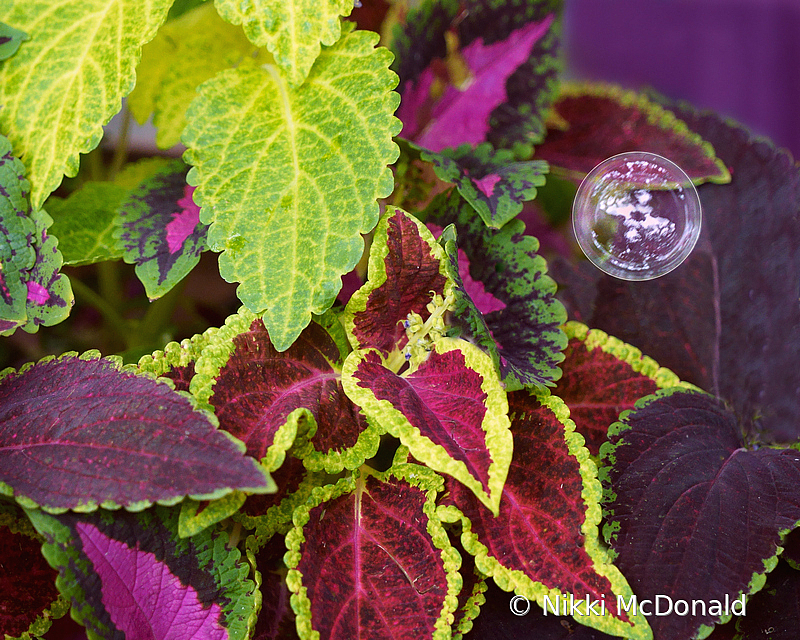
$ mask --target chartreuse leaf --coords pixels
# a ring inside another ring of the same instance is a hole
[[[433,349],[425,360],[400,375],[388,368],[376,350],[356,350],[346,359],[342,372],[343,389],[368,417],[402,442],[416,459],[435,470],[452,476],[467,487],[495,514],[498,510],[511,457],[513,445],[509,429],[508,408],[505,392],[490,358],[474,345],[459,339],[441,338],[433,342]]]
[[[91,353],[81,358],[68,354],[56,360],[51,359],[27,366],[17,373],[8,370],[0,381],[0,490],[27,507],[39,506],[53,512],[71,509],[90,512],[99,506],[139,510],[155,502],[174,503],[187,495],[200,499],[216,499],[236,489],[258,492],[275,491],[274,483],[253,459],[243,456],[244,445],[217,428],[213,417],[197,410],[187,395],[174,392],[170,386],[119,367],[118,361],[96,359]]]
[[[558,24],[556,17],[561,3],[548,1],[475,3],[465,13],[461,4],[453,0],[441,2],[428,0],[409,13],[402,30],[398,30],[392,45],[397,57],[394,66],[401,78],[400,91],[403,99],[398,114],[404,125],[402,136],[434,152],[466,143],[472,145],[488,140],[494,144],[510,145],[516,142],[536,140],[542,136],[544,110],[549,105],[556,83],[557,59],[554,33]]]
[[[181,504],[178,526],[179,537],[190,537],[219,522],[229,517],[240,509],[248,497],[244,492],[236,490],[219,499],[211,501],[200,501],[187,498]]]
[[[693,388],[693,386],[683,382],[671,371],[658,365],[653,359],[642,355],[638,349],[595,329],[590,330],[586,325],[571,321],[563,326],[569,342],[564,352],[565,359],[561,366],[563,374],[557,383],[554,393],[566,403],[570,411],[570,417],[576,424],[576,431],[584,437],[586,445],[592,455],[598,455],[601,444],[607,440],[607,428],[617,420],[622,411],[632,409],[637,400],[662,388],[676,387]]]
[[[42,538],[35,531],[22,509],[11,503],[0,502],[0,555],[3,559],[0,565],[0,631],[9,639],[30,640],[31,636],[37,639],[49,630],[53,619],[61,618],[69,608],[69,604],[59,593],[55,585],[56,573],[41,555]]]
[[[60,573],[55,585],[72,602],[72,616],[86,627],[89,639],[116,637],[166,639],[179,637],[215,640],[243,640],[248,638],[255,621],[257,591],[252,581],[247,578],[249,567],[236,547],[229,548],[227,533],[208,530],[190,538],[178,537],[178,510],[156,507],[137,513],[99,511],[92,514],[67,513],[55,516],[36,510],[28,510],[29,517],[46,542],[42,550],[50,565]]]
[[[290,568],[286,581],[293,594],[290,602],[297,615],[297,628],[301,640],[323,637],[333,640],[393,637],[401,630],[403,637],[442,640],[450,637],[450,625],[461,586],[459,554],[451,547],[448,537],[436,515],[435,500],[437,490],[441,488],[441,478],[426,468],[411,464],[394,466],[381,475],[364,470],[331,485],[316,489],[307,503],[296,510],[293,529],[287,536],[286,565]]]
[[[23,41],[29,40],[29,35],[4,23],[0,23],[0,61],[6,60],[15,54]]]
[[[418,314],[424,322],[431,316],[427,306],[435,295],[446,296],[448,281],[443,262],[444,253],[429,230],[421,222],[399,209],[390,207],[376,228],[370,251],[366,283],[352,295],[346,306],[342,320],[351,343],[356,348],[376,347],[385,355],[406,345],[407,338],[403,323],[408,319],[410,313]]]
[[[208,329],[202,334],[198,334],[189,339],[185,339],[180,343],[172,342],[167,344],[163,350],[158,350],[141,358],[137,365],[139,371],[152,373],[157,376],[170,379],[176,391],[189,391],[191,381],[194,376],[196,362],[202,352],[219,329],[213,327]]]
[[[260,47],[266,46],[271,53],[293,87],[303,83],[316,59],[320,55],[321,45],[333,45],[341,35],[340,16],[349,16],[354,4],[352,0],[256,0],[245,3],[234,0],[215,0],[215,4],[222,18],[236,25],[241,24],[250,41]]]
[[[668,158],[682,168],[696,185],[706,182],[729,183],[731,176],[723,161],[715,155],[713,147],[674,114],[641,94],[610,85],[596,84],[563,84],[553,108],[558,115],[558,126],[549,129],[544,142],[536,147],[536,156],[550,162],[554,172],[579,182],[598,164],[610,156],[629,151],[648,151]]]
[[[439,514],[445,522],[462,522],[462,544],[465,550],[474,555],[477,568],[493,578],[498,586],[534,601],[554,615],[571,615],[581,623],[612,634],[632,638],[653,638],[644,616],[616,609],[618,595],[629,601],[633,593],[621,572],[614,566],[599,540],[600,504],[601,488],[596,475],[596,468],[568,416],[568,408],[555,396],[532,396],[523,390],[509,395],[514,443],[514,455],[503,491],[498,513],[494,515],[460,484],[447,478]]]
[[[800,450],[763,447],[752,451],[744,447],[739,419],[721,401],[708,394],[672,387],[641,399],[632,411],[625,412],[609,431],[609,441],[602,446],[606,536],[617,555],[615,562],[631,583],[640,601],[662,599],[662,612],[669,597],[673,603],[686,600],[692,615],[680,615],[680,611],[650,619],[656,637],[704,638],[714,624],[740,614],[747,596],[763,588],[766,574],[775,567],[785,534],[800,522]],[[728,605],[738,600],[735,609]]]
[[[118,245],[124,248],[124,260],[129,263],[136,264],[136,273],[151,300],[161,297],[187,275],[199,261],[201,253],[206,250],[206,238],[208,227],[199,221],[200,210],[192,199],[194,188],[187,185],[185,179],[188,168],[181,160],[175,160],[156,172],[131,191],[119,206],[114,233]]]
[[[180,137],[186,124],[185,114],[198,86],[222,70],[246,64],[256,64],[263,56],[247,39],[241,29],[222,20],[210,1],[166,23],[143,49],[141,62],[137,68],[137,84],[128,99],[128,106],[139,123],[144,124],[152,113],[156,134],[156,144],[161,148],[169,148],[180,142]]]
[[[422,151],[421,158],[432,163],[436,176],[447,182],[454,183],[460,194],[478,213],[487,226],[498,229],[522,211],[523,202],[536,198],[537,188],[545,185],[545,176],[548,171],[548,164],[541,160],[517,162],[513,152],[506,149],[494,150],[490,144],[484,142],[473,149],[470,145],[463,145],[455,149],[445,149],[437,153]]]
[[[538,387],[551,386],[560,376],[559,365],[567,339],[560,327],[566,320],[566,311],[556,297],[556,284],[547,274],[547,263],[538,253],[538,240],[524,233],[526,227],[521,220],[512,220],[499,230],[487,228],[474,214],[473,208],[454,191],[435,197],[425,212],[429,221],[444,226],[455,223],[458,245],[451,239],[444,239],[447,256],[447,273],[455,282],[455,316],[457,321],[478,345],[490,354],[507,388],[513,390],[527,386]]]
[[[132,88],[135,81],[134,70],[143,44],[150,40],[166,16],[172,0],[88,0],[78,3],[67,0],[17,0],[0,4],[0,21],[12,24],[30,35],[30,41],[0,67],[0,129],[7,134],[17,153],[25,159],[31,182],[31,206],[36,210],[60,183],[63,175],[74,176],[78,172],[79,154],[95,149],[102,136],[102,128],[119,109],[120,101]]]
[[[283,352],[276,351],[260,318],[243,308],[238,315],[232,316],[212,339],[197,364],[198,375],[190,388],[202,402],[212,406],[222,428],[246,443],[248,454],[260,460],[270,472],[281,466],[286,452],[293,444],[309,469],[336,473],[344,469],[355,469],[377,452],[381,431],[370,424],[343,392],[340,373],[341,357],[339,348],[324,328],[315,322],[311,323],[289,349]]]
[[[193,198],[201,208],[201,222],[211,225],[207,242],[212,250],[225,252],[220,256],[220,271],[225,280],[242,282],[237,294],[251,311],[261,314],[274,346],[280,351],[286,350],[309,322],[311,313],[322,313],[331,306],[341,285],[340,276],[354,268],[364,249],[361,234],[373,229],[378,217],[377,198],[389,195],[394,185],[388,165],[399,156],[391,137],[400,124],[392,115],[399,97],[391,91],[398,79],[388,68],[390,52],[374,49],[376,34],[352,30],[330,47],[324,48],[303,85],[293,88],[275,65],[224,71],[202,85],[187,114],[188,124],[183,140],[189,148],[184,157],[194,166],[188,181],[198,186]]]

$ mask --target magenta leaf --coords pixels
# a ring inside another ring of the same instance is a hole
[[[558,65],[555,54],[558,2],[529,2],[520,7],[518,3],[504,2],[491,4],[472,2],[466,4],[446,0],[442,2],[427,2],[409,13],[404,26],[395,36],[392,44],[396,57],[395,68],[401,80],[398,90],[402,98],[398,114],[404,125],[401,135],[434,152],[464,144],[476,145],[487,140],[498,146],[508,146],[520,140],[535,141],[544,133],[543,116],[552,98]]]
[[[438,153],[422,151],[421,158],[432,163],[437,176],[442,180],[455,184],[460,194],[478,213],[487,226],[498,229],[522,211],[523,202],[536,198],[537,188],[545,185],[545,176],[548,170],[548,164],[541,160],[517,162],[513,153],[507,149],[493,150],[489,143],[479,145],[474,149],[467,144],[454,149],[445,149]]]
[[[676,110],[678,116],[713,145],[718,155],[731,169],[732,181],[728,185],[704,184],[697,188],[703,208],[703,230],[697,247],[684,265],[662,278],[633,285],[602,275],[595,269],[572,266],[561,260],[550,267],[571,317],[632,344],[684,379],[722,398],[731,405],[752,439],[767,442],[795,442],[800,436],[800,346],[800,308],[797,303],[800,276],[800,171],[789,154],[714,115],[695,113],[687,107]]]
[[[725,602],[738,601],[763,587],[764,573],[774,567],[783,536],[800,521],[800,452],[793,449],[744,449],[738,419],[719,401],[707,394],[672,388],[643,399],[612,428],[601,452],[608,466],[604,471],[607,528],[620,570],[626,575],[640,601],[660,596],[678,600],[701,600],[708,608],[688,617],[675,614],[650,618],[656,638],[691,638],[702,628],[723,620],[737,609],[725,610]]]
[[[458,246],[469,260],[468,273],[474,281],[482,283],[486,291],[505,305],[500,309],[483,314],[471,294],[455,242],[445,240],[447,258],[447,274],[455,281],[456,305],[455,316],[463,331],[491,356],[509,391],[525,386],[551,386],[560,376],[559,363],[563,358],[562,351],[566,344],[566,337],[560,327],[566,319],[565,309],[557,299],[555,282],[546,274],[547,267],[544,259],[537,254],[538,244],[535,239],[524,234],[524,224],[517,220],[510,221],[500,230],[489,229],[476,220],[471,208],[454,190],[435,198],[426,213],[431,221],[444,226],[455,222]]]
[[[651,358],[645,357],[636,349],[598,330],[590,330],[584,325],[574,322],[569,322],[564,328],[570,340],[565,351],[565,359],[561,366],[563,373],[554,391],[569,407],[571,419],[576,423],[576,430],[584,437],[586,446],[593,455],[598,455],[602,443],[606,441],[609,426],[616,422],[622,411],[632,409],[637,400],[661,388],[679,385],[679,379],[670,371],[660,367]]]
[[[647,151],[666,157],[682,168],[696,185],[705,182],[727,183],[731,178],[724,163],[714,153],[714,149],[674,114],[642,95],[613,86],[599,85],[565,85],[561,86],[561,91],[553,106],[561,122],[560,126],[549,129],[545,140],[536,147],[536,156],[549,162],[557,173],[579,182],[598,164],[611,156],[630,151]]]
[[[202,402],[207,402],[213,407],[221,427],[246,444],[248,454],[262,461],[271,472],[279,467],[288,448],[294,444],[298,448],[297,455],[304,458],[308,468],[336,473],[345,468],[354,469],[376,453],[379,443],[379,431],[368,424],[363,415],[342,391],[340,368],[341,351],[324,327],[312,321],[289,349],[281,352],[275,350],[261,319],[243,308],[238,315],[232,316],[213,338],[196,366],[203,374],[192,387]],[[310,443],[295,442],[299,435]]]
[[[447,478],[439,512],[444,521],[462,522],[462,543],[466,551],[474,555],[478,569],[491,577],[504,590],[513,591],[553,613],[564,611],[564,603],[583,602],[580,606],[566,608],[581,623],[606,632],[633,638],[649,638],[649,629],[643,617],[617,611],[616,596],[630,597],[633,592],[601,546],[598,533],[600,488],[594,464],[590,460],[562,402],[553,396],[532,397],[524,390],[509,395],[514,443],[514,455],[496,518],[468,490]]]
[[[192,200],[193,187],[188,186],[186,182],[187,166],[179,160],[175,160],[149,177],[133,190],[120,206],[115,235],[119,247],[124,248],[124,261],[136,265],[136,272],[151,300],[161,297],[187,275],[199,261],[201,253],[207,249],[206,240],[208,226],[199,222],[200,209]]]
[[[44,555],[59,574],[55,584],[72,603],[72,616],[98,637],[148,638],[155,640],[227,640],[246,639],[254,624],[256,603],[255,587],[247,577],[249,566],[240,560],[239,549],[227,547],[228,535],[207,530],[190,538],[178,538],[178,510],[157,507],[138,513],[98,511],[92,514],[49,515],[39,510],[27,511],[32,523],[45,538]]]
[[[269,476],[250,458],[243,456],[243,444],[215,428],[210,416],[197,410],[188,396],[177,393],[166,384],[121,369],[115,361],[67,355],[55,360],[45,360],[0,378],[0,490],[27,507],[40,506],[51,511],[73,509],[88,511],[100,506],[140,509],[156,501],[173,503],[188,495],[200,499],[218,498],[234,489],[260,492],[275,490]]]
[[[55,586],[56,572],[48,565],[41,553],[42,539],[35,531],[22,510],[11,503],[0,502],[0,586],[0,630],[6,638],[17,638],[27,634],[38,638],[50,628],[53,618],[61,618],[68,608]]]
[[[297,510],[294,529],[287,535],[286,563],[290,570],[287,578],[300,637],[307,638],[316,630],[322,639],[349,640],[353,638],[390,639],[449,637],[451,617],[461,583],[458,568],[460,560],[435,514],[434,498],[442,480],[423,467],[408,464],[394,467],[384,474],[367,473],[349,477],[315,491],[308,503]]]
[[[412,311],[426,321],[430,315],[427,306],[434,294],[443,295],[448,282],[442,259],[444,254],[428,229],[418,221],[399,209],[390,209],[377,225],[370,253],[367,282],[352,296],[345,309],[343,321],[354,348],[375,347],[385,354],[405,345],[407,338],[403,323]]]
[[[388,368],[376,350],[354,351],[346,360],[343,370],[343,382],[346,393],[366,414],[386,431],[399,439],[416,459],[435,470],[450,475],[466,486],[493,512],[497,510],[511,455],[512,445],[507,414],[508,408],[505,393],[489,358],[474,345],[462,340],[440,338],[424,361],[399,376]]]

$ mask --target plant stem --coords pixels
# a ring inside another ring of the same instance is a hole
[[[110,303],[77,278],[72,278],[70,281],[76,297],[81,298],[85,302],[99,311],[105,319],[108,326],[113,329],[117,336],[125,340],[129,331],[128,323],[117,311]]]
[[[169,322],[185,285],[185,279],[176,285],[162,297],[152,302],[140,323],[141,330],[130,336],[129,348],[137,346],[146,346],[156,341]]]
[[[112,181],[119,172],[127,160],[131,122],[131,114],[126,105],[123,105],[122,112],[122,121],[120,129],[120,136],[113,155],[109,168],[107,179]]]

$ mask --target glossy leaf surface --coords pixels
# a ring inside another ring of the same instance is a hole
[[[119,109],[121,99],[134,87],[135,71],[142,45],[150,40],[166,17],[171,0],[88,0],[79,4],[68,0],[26,0],[2,3],[0,20],[28,33],[32,39],[0,68],[0,129],[8,135],[17,153],[25,159],[31,182],[31,205],[36,210],[60,183],[64,174],[74,176],[78,172],[79,153],[86,153],[96,147],[102,137],[102,128]]]
[[[656,637],[695,637],[703,625],[712,625],[725,614],[722,607],[712,608],[713,601],[724,604],[726,597],[731,601],[763,588],[765,572],[774,567],[782,535],[800,520],[800,497],[796,491],[800,478],[800,452],[793,449],[744,449],[736,417],[719,401],[706,394],[681,390],[665,390],[642,400],[614,426],[601,452],[607,465],[605,476],[607,534],[617,555],[616,562],[640,599],[654,600],[657,595],[688,601],[701,600],[708,604],[708,611],[691,616],[669,615],[650,619]]]
[[[57,586],[73,603],[73,616],[97,637],[109,637],[122,633],[124,637],[168,640],[190,637],[199,640],[246,639],[255,617],[255,587],[247,577],[249,567],[240,561],[240,550],[227,548],[228,534],[205,531],[191,538],[181,540],[177,533],[178,510],[157,507],[138,513],[99,511],[93,514],[63,514],[55,517],[36,509],[27,513],[46,541],[44,553],[50,564],[59,571]]]
[[[169,386],[119,369],[115,362],[66,356],[56,360],[46,360],[17,372],[7,373],[0,382],[0,488],[28,506],[38,505],[49,510],[75,509],[89,511],[100,505],[139,509],[156,501],[175,502],[187,495],[205,498],[219,497],[236,488],[260,492],[274,490],[274,484],[252,459],[243,456],[243,445],[217,430],[207,414],[197,411],[187,396],[174,393]]]
[[[295,515],[295,527],[287,537],[287,565],[290,569],[287,582],[292,592],[292,606],[297,614],[299,636],[305,640],[318,632],[321,639],[341,640],[363,637],[377,640],[408,638],[447,638],[450,633],[449,615],[455,607],[457,593],[461,585],[457,571],[459,560],[435,514],[434,496],[441,479],[422,467],[407,465],[381,475],[361,475],[318,490]]]
[[[513,418],[514,454],[500,504],[499,515],[495,517],[463,487],[448,479],[440,513],[446,521],[461,521],[463,547],[476,557],[476,566],[504,589],[515,592],[544,607],[547,596],[551,613],[563,613],[564,602],[583,601],[574,611],[570,606],[565,610],[582,623],[607,632],[634,638],[650,638],[650,631],[643,617],[617,612],[616,595],[630,598],[632,592],[625,579],[600,545],[598,535],[600,487],[594,465],[590,460],[562,402],[552,397],[541,402],[524,391],[510,394],[510,412]]]
[[[304,84],[294,89],[276,67],[269,65],[224,71],[205,83],[190,108],[184,142],[189,148],[184,157],[194,166],[188,181],[198,187],[192,198],[201,208],[201,222],[211,225],[207,242],[212,250],[221,251],[220,272],[226,280],[240,282],[239,297],[252,312],[261,314],[276,349],[285,351],[311,319],[311,313],[322,313],[331,306],[341,286],[340,276],[354,268],[364,248],[361,234],[373,229],[378,217],[377,198],[390,194],[393,180],[387,165],[397,159],[398,151],[391,138],[399,123],[392,115],[398,99],[391,91],[397,79],[388,69],[389,51],[374,49],[377,36],[366,32],[349,32],[335,44],[323,50]],[[252,140],[266,141],[253,148]]]

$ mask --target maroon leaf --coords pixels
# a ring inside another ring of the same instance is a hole
[[[779,562],[777,568],[769,574],[766,587],[747,602],[747,615],[741,617],[738,623],[738,629],[742,634],[742,638],[748,639],[767,638],[771,640],[794,640],[800,636],[800,572],[783,562]]]
[[[558,611],[562,611],[562,601],[555,596],[563,596],[567,602],[589,601],[593,609],[583,606],[574,612],[583,623],[606,631],[630,634],[634,637],[644,633],[642,617],[635,619],[623,611],[617,612],[616,595],[630,596],[630,588],[599,545],[596,509],[587,499],[596,503],[599,490],[593,465],[587,461],[578,436],[560,419],[566,414],[565,407],[554,399],[543,404],[524,391],[509,394],[510,411],[513,416],[514,455],[501,500],[499,514],[496,518],[461,485],[446,478],[445,493],[440,502],[446,509],[442,516],[451,522],[461,518],[463,528],[462,543],[467,551],[476,556],[476,566],[503,587],[543,604],[545,596]]]
[[[434,491],[418,486],[422,476],[432,481],[434,476],[418,465],[406,465],[407,473],[398,476],[388,475],[347,478],[318,492],[294,521],[303,523],[287,535],[287,565],[291,568],[286,581],[293,592],[292,603],[298,615],[298,629],[304,638],[316,630],[325,640],[424,638],[431,638],[436,630],[449,631],[449,620],[461,582],[456,572],[458,557],[449,546],[445,532],[432,515]]]
[[[564,299],[571,316],[636,346],[684,379],[721,397],[733,407],[751,437],[768,442],[794,442],[800,435],[800,340],[800,307],[797,302],[800,285],[800,171],[788,153],[711,114],[699,114],[684,106],[675,112],[694,130],[710,141],[732,172],[730,185],[704,184],[697,189],[703,206],[704,226],[698,245],[688,261],[674,272],[656,280],[630,284],[602,275],[588,275],[562,263],[553,265],[550,273],[564,287]]]
[[[576,430],[584,436],[586,446],[593,455],[598,455],[600,447],[606,440],[608,427],[617,420],[623,410],[632,409],[637,399],[655,392],[659,388],[678,384],[678,378],[668,370],[661,368],[650,358],[643,358],[638,350],[607,336],[602,332],[595,330],[590,331],[583,325],[571,322],[565,327],[570,340],[565,353],[565,359],[561,366],[563,374],[556,386],[555,392],[570,408],[570,417],[576,422]]]
[[[579,182],[598,164],[611,156],[630,151],[646,151],[666,157],[676,164],[697,184],[708,181],[723,183],[728,182],[730,177],[724,164],[715,156],[712,147],[671,113],[642,95],[611,86],[597,85],[564,85],[552,108],[564,122],[561,127],[548,129],[546,140],[536,147],[536,155],[562,170],[564,175]]]
[[[216,429],[209,416],[196,410],[189,398],[152,379],[120,370],[115,362],[66,356],[56,360],[46,360],[0,379],[0,487],[5,493],[25,502],[25,506],[38,505],[48,509],[95,509],[98,504],[140,508],[156,501],[176,501],[189,494],[199,498],[217,498],[235,489],[262,492],[270,490],[271,482],[255,461],[242,455],[242,445]]]
[[[668,390],[644,399],[614,427],[602,452],[608,465],[605,487],[607,492],[607,521],[619,567],[627,577],[640,600],[669,597],[673,600],[700,600],[708,607],[704,614],[699,607],[694,615],[669,615],[650,618],[656,638],[693,638],[702,625],[712,625],[727,613],[720,605],[762,588],[764,571],[775,556],[783,533],[800,521],[800,451],[764,448],[747,451],[742,445],[740,428],[734,415],[720,402],[709,395],[682,390]]]
[[[209,400],[220,422],[220,427],[245,442],[248,454],[263,460],[274,446],[282,452],[266,463],[271,470],[279,466],[284,451],[293,443],[298,429],[306,436],[313,436],[312,444],[316,451],[328,456],[327,460],[318,457],[313,467],[319,469],[325,466],[332,472],[359,466],[377,450],[378,436],[367,424],[366,420],[343,392],[339,372],[333,365],[341,359],[339,348],[324,328],[313,321],[287,351],[276,351],[261,319],[244,312],[229,321],[213,340],[212,345],[230,343],[231,353],[216,374]],[[293,428],[296,434],[286,436],[287,442],[275,444],[279,433],[286,426]],[[209,358],[216,358],[212,347]]]
[[[345,310],[344,321],[355,347],[376,347],[386,355],[396,347],[401,348],[408,342],[402,323],[410,312],[418,313],[424,321],[431,315],[427,308],[433,293],[442,295],[447,281],[441,261],[443,252],[423,224],[396,208],[387,214],[378,225],[371,249],[367,283],[352,296]]]

